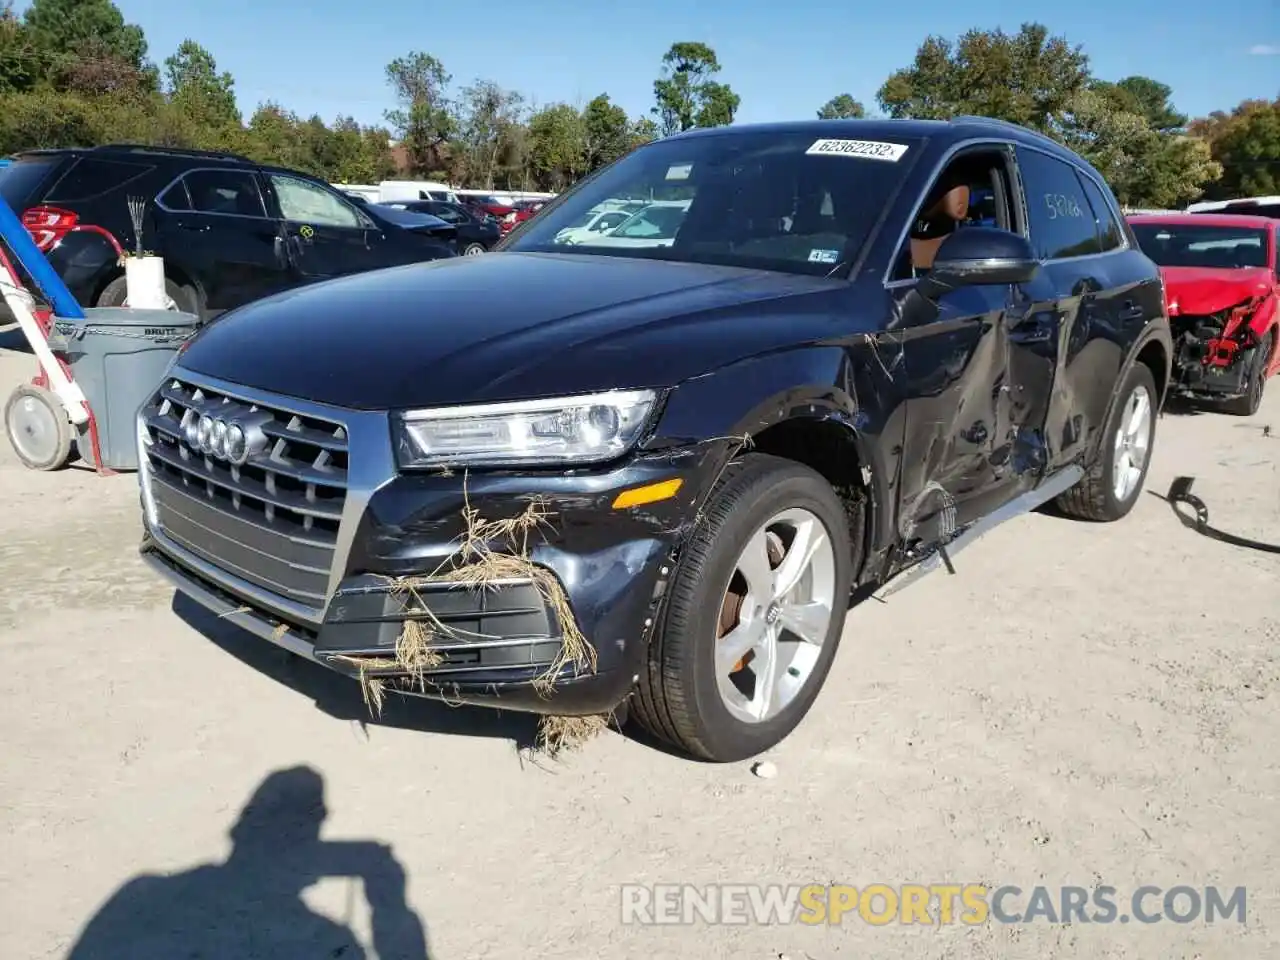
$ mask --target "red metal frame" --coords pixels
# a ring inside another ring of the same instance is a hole
[[[87,426],[97,474],[104,476],[115,476],[117,472],[104,466],[99,433],[95,415],[87,401],[81,402],[87,417]],[[53,320],[51,311],[46,308],[39,308],[34,311],[34,317],[41,332],[47,341],[52,329]],[[15,285],[21,288],[23,284],[5,251],[0,247],[0,265],[5,269]],[[38,364],[37,372],[30,382],[36,386],[49,389],[49,376],[42,364]],[[81,229],[91,232],[100,232],[105,236],[119,252],[120,247],[113,236],[102,228],[87,226]],[[64,374],[69,380],[73,379],[70,367],[62,357],[58,356],[58,363]]]

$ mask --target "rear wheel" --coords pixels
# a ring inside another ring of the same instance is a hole
[[[10,443],[21,461],[29,468],[41,471],[53,471],[63,468],[70,460],[74,438],[72,428],[61,403],[50,390],[31,384],[22,384],[13,391],[5,405],[5,424]]]
[[[462,252],[464,256],[474,256],[486,253],[486,248],[481,244],[477,242],[473,242],[466,245]]]
[[[192,314],[202,318],[200,299],[198,293],[190,287],[181,285],[166,276],[165,283],[167,296],[171,303],[170,309]],[[121,275],[109,283],[98,297],[96,307],[123,307],[127,298],[127,278]]]
[[[853,565],[848,516],[841,501],[823,477],[803,464],[753,453],[730,467],[704,510],[702,522],[690,541],[670,589],[667,606],[649,651],[649,661],[632,706],[636,719],[653,734],[687,753],[718,762],[731,762],[763,752],[783,740],[806,715],[825,681],[839,643],[849,597]]]
[[[1223,412],[1238,416],[1252,416],[1260,409],[1267,377],[1267,369],[1274,347],[1277,328],[1273,327],[1263,339],[1251,361],[1252,365],[1246,392],[1243,396],[1222,403]]]
[[[1151,371],[1142,363],[1134,363],[1123,379],[1102,438],[1102,447],[1096,461],[1078,484],[1058,498],[1057,506],[1065,514],[1081,519],[1108,522],[1121,519],[1130,512],[1142,490],[1148,470],[1155,433],[1156,389]]]

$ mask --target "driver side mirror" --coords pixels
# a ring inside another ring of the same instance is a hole
[[[974,226],[960,229],[949,236],[938,248],[932,268],[921,280],[917,289],[929,301],[957,287],[979,285],[1002,285],[1027,283],[1037,275],[1040,265],[1028,240],[1019,234],[993,227]]]

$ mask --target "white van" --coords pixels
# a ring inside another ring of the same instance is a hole
[[[459,199],[455,190],[447,184],[428,181],[416,181],[389,180],[378,183],[379,195],[378,202],[410,201],[417,200],[435,200],[458,203]]]

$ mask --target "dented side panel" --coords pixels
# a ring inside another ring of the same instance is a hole
[[[900,325],[891,335],[898,340],[904,357],[902,395],[908,411],[899,512],[899,533],[904,540],[941,541],[1036,482],[1036,467],[1013,456],[1027,427],[1025,418],[1044,406],[1026,402],[1027,394],[1041,388],[1029,371],[1020,371],[1014,362],[1009,326],[1011,310],[1017,314],[1012,287],[991,285],[958,289],[943,296],[936,308],[923,303],[913,291],[903,294]],[[1027,376],[1022,384],[1011,378]]]

